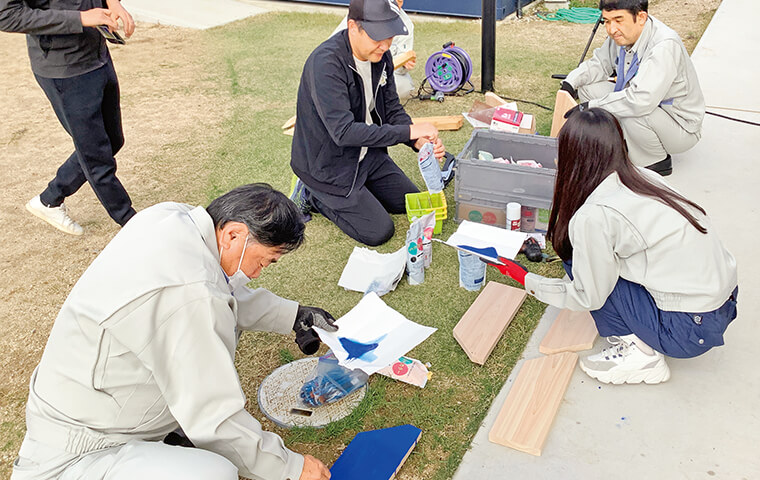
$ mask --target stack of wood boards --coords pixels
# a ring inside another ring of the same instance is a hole
[[[489,441],[535,455],[540,455],[550,429],[568,385],[578,358],[575,352],[592,348],[597,332],[595,324],[589,312],[576,312],[564,309],[560,312],[538,348],[540,352],[549,355],[526,361],[517,376],[489,434]]]
[[[458,323],[453,330],[453,335],[470,359],[473,362],[483,365],[522,304],[527,294],[524,289],[519,289],[495,282],[489,282]]]

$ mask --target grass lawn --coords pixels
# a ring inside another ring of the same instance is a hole
[[[239,375],[249,399],[249,409],[268,429],[281,434],[289,447],[303,453],[311,453],[330,465],[357,432],[409,423],[421,428],[424,435],[397,478],[451,479],[483,417],[518,359],[546,306],[529,296],[484,366],[471,363],[450,332],[478,294],[457,287],[458,264],[455,251],[434,243],[433,263],[422,286],[409,286],[405,278],[396,290],[383,297],[383,301],[413,321],[439,328],[436,333],[408,354],[432,365],[433,377],[424,390],[376,375],[371,378],[368,396],[354,414],[323,429],[281,429],[266,420],[256,406],[256,390],[262,379],[279,365],[302,357],[291,338],[261,333],[243,335],[238,353]],[[287,193],[290,178],[289,159],[291,138],[282,134],[279,126],[295,112],[295,99],[302,66],[309,53],[328,36],[340,18],[332,14],[268,14],[205,32],[214,84],[232,99],[232,109],[207,168],[209,172],[208,200],[242,183],[264,181]],[[539,21],[527,18],[521,22],[501,21],[497,28],[497,75],[495,90],[503,96],[529,100],[552,108],[558,82],[549,75],[569,72],[576,64],[592,26]],[[319,214],[307,225],[305,245],[267,270],[255,284],[307,305],[319,305],[338,317],[355,306],[362,294],[343,290],[336,283],[355,243]],[[445,23],[422,21],[415,24],[415,46],[419,63],[412,76],[420,82],[425,59],[449,40],[468,51],[475,64],[473,82],[479,87],[480,59],[480,25],[471,19]],[[483,95],[475,93],[462,97],[447,97],[444,103],[411,101],[405,107],[411,116],[446,115],[464,112]],[[390,154],[419,187],[424,185],[415,164],[415,154],[405,146],[391,147]],[[473,131],[467,124],[460,131],[441,134],[448,151],[458,154]],[[403,245],[408,222],[403,215],[395,217],[396,235],[378,251],[392,252]],[[523,103],[520,109],[536,115],[539,133],[546,135],[550,128],[551,112]],[[446,238],[455,230],[453,184],[446,191],[450,215],[439,238]],[[560,264],[532,264],[522,259],[534,273],[556,277],[563,274]],[[514,284],[490,267],[487,280]],[[709,22],[710,15],[696,22],[696,40]],[[601,28],[594,45],[599,45],[606,35]],[[680,33],[688,39],[692,31]]]

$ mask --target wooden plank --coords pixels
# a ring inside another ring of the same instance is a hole
[[[428,122],[434,124],[438,130],[457,130],[462,127],[464,119],[462,115],[452,115],[450,116],[440,116],[422,117],[412,118],[412,123],[419,123]]]
[[[492,107],[497,107],[508,103],[508,102],[492,92],[485,92],[485,103]]]
[[[496,282],[489,282],[458,323],[453,330],[453,335],[470,359],[473,362],[483,365],[527,296],[525,290],[512,287]]]
[[[393,58],[394,70],[395,70],[401,67],[409,61],[416,58],[416,53],[412,50],[408,51],[400,54],[394,57]]]
[[[540,455],[552,424],[571,377],[578,358],[578,354],[571,352],[563,352],[526,361],[513,384],[489,434],[489,441],[537,456]]]
[[[286,121],[282,126],[281,128],[284,130],[290,129],[290,128],[294,127],[296,120],[297,117],[298,116],[294,115]]]
[[[550,137],[557,137],[558,133],[565,122],[564,114],[578,104],[566,90],[559,90],[556,96],[553,117]]]
[[[407,424],[395,427],[358,433],[346,448],[330,469],[332,480],[392,480],[406,460],[418,441],[422,433],[419,428]]]
[[[539,351],[544,354],[553,354],[567,351],[572,352],[576,352],[591,349],[598,334],[594,321],[589,312],[580,312],[563,309],[558,315],[549,331],[543,339],[539,347]]]

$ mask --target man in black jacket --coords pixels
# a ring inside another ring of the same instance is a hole
[[[392,58],[389,49],[393,36],[407,33],[394,0],[352,0],[349,6],[348,28],[325,41],[310,55],[304,67],[297,99],[297,117],[292,145],[291,166],[298,179],[290,196],[307,211],[311,207],[331,220],[347,234],[359,242],[373,246],[386,242],[394,233],[394,224],[388,213],[403,213],[405,209],[405,194],[419,191],[414,184],[388,156],[387,147],[401,142],[418,149],[427,142],[434,142],[436,158],[442,158],[445,152],[436,127],[429,123],[413,124],[399,102],[394,81]]]
[[[123,144],[118,80],[104,38],[95,27],[104,26],[113,31],[118,28],[118,20],[122,21],[127,37],[133,33],[135,26],[133,19],[117,0],[0,0],[0,31],[26,33],[31,67],[37,81],[50,101],[61,124],[73,139],[75,151],[59,168],[55,177],[43,192],[29,201],[26,206],[28,211],[66,233],[77,235],[83,234],[83,228],[70,218],[63,203],[65,198],[75,193],[85,182],[89,182],[96,195],[114,221],[123,226],[135,213],[130,198],[115,174],[116,166],[114,156]]]

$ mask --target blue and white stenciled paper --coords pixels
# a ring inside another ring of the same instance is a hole
[[[336,321],[339,328],[337,332],[328,332],[317,327],[313,327],[322,341],[331,348],[340,365],[350,369],[359,369],[369,375],[395,362],[399,357],[404,355],[430,336],[437,329],[418,324],[409,320],[401,314],[385,304],[375,293],[371,292],[364,296],[360,302],[346,314]],[[357,357],[353,356],[358,352],[367,352]]]

